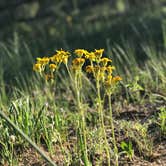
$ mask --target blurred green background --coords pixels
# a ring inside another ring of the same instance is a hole
[[[40,56],[48,56],[54,54],[56,49],[62,48],[70,51],[76,48],[84,48],[90,50],[100,48],[105,48],[107,53],[113,52],[111,56],[116,56],[115,50],[111,49],[119,47],[125,50],[132,52],[140,64],[146,59],[146,54],[144,47],[147,45],[153,46],[157,50],[165,50],[165,26],[166,4],[166,0],[73,0],[69,1],[65,0],[10,0],[12,1],[0,0],[0,64],[3,70],[3,79],[9,82],[19,75],[20,73],[25,75],[32,72],[32,67],[35,57]]]
[[[106,47],[106,42],[110,41],[112,43],[118,43],[123,40],[133,40],[142,41],[148,38],[161,39],[161,21],[163,24],[166,7],[166,0],[146,0],[142,1],[138,0],[73,0],[69,1],[65,0],[15,0],[9,1],[1,0],[0,5],[0,29],[1,27],[0,40],[11,39],[14,32],[18,32],[19,36],[24,40],[28,39],[29,43],[42,44],[43,50],[54,47],[69,47],[73,48],[78,47],[85,47],[89,48],[102,47]]]

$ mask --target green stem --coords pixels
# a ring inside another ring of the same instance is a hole
[[[107,156],[107,158],[108,166],[110,166],[110,156],[109,149],[109,145],[106,135],[105,127],[104,122],[104,118],[102,104],[100,90],[100,85],[99,80],[97,80],[96,85],[97,90],[98,102],[99,106],[98,104],[98,108],[99,118],[101,119],[99,119],[101,126],[103,136],[104,134],[105,148]]]
[[[88,166],[90,165],[88,158],[87,147],[86,132],[86,125],[85,121],[84,108],[83,110],[82,105],[80,93],[82,85],[80,84],[82,83],[80,74],[82,73],[76,73],[75,78],[75,85],[76,91],[77,105],[79,112],[80,110],[81,119],[81,123],[80,127],[82,132],[84,147],[83,145],[83,150],[82,154],[83,153],[85,165]]]
[[[13,143],[11,143],[11,165],[14,165],[13,156],[14,158],[14,150]]]
[[[59,132],[59,141],[62,152],[65,157],[65,160],[64,158],[66,166],[68,162],[68,158],[66,158],[70,156],[67,156],[67,152],[66,152],[62,143],[61,136]]]
[[[0,116],[8,122],[10,126],[11,125],[25,140],[33,147],[34,147],[35,150],[47,161],[50,165],[55,166],[57,165],[42,151],[29,137],[23,132],[23,131],[18,128],[19,127],[15,125],[0,109]]]
[[[66,63],[66,68],[68,73],[71,80],[72,82],[73,80],[73,78],[69,69],[68,65]]]
[[[113,119],[112,111],[111,98],[111,94],[108,95],[109,104],[110,118],[111,128],[112,132],[112,136],[113,140],[114,150],[116,162],[116,166],[120,165],[118,163],[118,149],[116,145],[115,133]]]

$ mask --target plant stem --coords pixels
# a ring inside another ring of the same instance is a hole
[[[109,104],[110,118],[111,128],[112,132],[112,136],[113,140],[114,150],[116,162],[116,166],[120,165],[118,163],[118,149],[116,145],[116,141],[115,136],[114,126],[112,112],[111,98],[111,94],[108,95]]]
[[[80,84],[82,83],[81,76],[81,72],[77,73],[76,72],[75,79],[75,86],[76,90],[77,106],[81,116],[81,126],[80,124],[81,131],[81,135],[83,138],[83,151],[82,149],[83,156],[84,158],[85,166],[89,166],[90,164],[88,158],[87,147],[86,132],[86,128],[85,117],[84,110],[82,106],[81,98],[80,93],[82,85]]]
[[[104,121],[103,109],[102,104],[100,90],[100,84],[99,80],[96,80],[97,95],[98,97],[98,107],[99,119],[101,126],[103,136],[104,134],[105,148],[107,156],[107,158],[108,166],[110,166],[110,158],[109,147],[108,140],[107,140],[105,128]]]
[[[68,73],[71,80],[72,82],[73,80],[73,78],[69,69],[68,64],[65,65]]]
[[[13,156],[14,158],[14,150],[13,143],[11,143],[10,147],[11,145],[11,160],[10,158],[11,162],[11,165],[14,165]]]

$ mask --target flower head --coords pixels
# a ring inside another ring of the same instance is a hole
[[[50,58],[51,62],[57,63],[61,62],[61,57],[58,55],[56,54],[51,57]]]
[[[85,61],[85,59],[83,58],[75,58],[72,62],[72,66],[73,70],[80,70],[82,67]]]
[[[84,58],[76,58],[72,61],[73,65],[78,66],[82,66],[84,64],[85,60]]]
[[[118,82],[122,80],[123,79],[119,76],[117,76],[113,77],[112,75],[108,75],[106,81],[105,79],[105,84],[108,88],[109,87],[116,84]]]
[[[82,49],[76,49],[74,52],[77,56],[82,57],[86,52],[86,50]]]
[[[86,67],[86,72],[88,73],[92,73],[94,70],[93,66],[89,65],[87,66]]]
[[[65,51],[61,49],[62,50],[57,50],[56,52],[58,53],[56,54],[62,57],[65,56],[69,56],[71,54],[67,51]]]
[[[68,58],[70,55],[71,54],[67,51],[61,50],[57,50],[55,55],[54,55],[50,58],[52,62],[57,63],[55,64],[59,63],[63,62],[63,63],[67,64],[68,60]]]
[[[64,55],[62,58],[62,62],[67,65],[69,56],[68,55]]]
[[[102,57],[104,50],[105,49],[95,49],[95,52],[94,53],[97,59],[100,59]]]
[[[112,74],[112,71],[115,70],[115,66],[110,66],[110,65],[106,67],[106,72],[107,70],[108,74]]]
[[[56,65],[52,63],[52,64],[49,65],[50,70],[54,72],[57,67],[57,65]]]
[[[94,53],[95,52],[86,52],[85,54],[85,58],[90,60],[91,61],[95,61],[96,57]]]
[[[105,57],[100,59],[100,64],[101,62],[102,66],[107,66],[108,62],[112,62],[112,60],[108,58]]]
[[[119,76],[115,76],[114,78],[113,76],[113,82],[116,83],[122,80],[123,79]]]
[[[41,58],[37,58],[37,63],[43,65],[45,65],[49,63],[49,58],[48,57],[45,57]]]
[[[39,72],[42,70],[42,65],[39,63],[37,63],[33,65],[33,70]]]

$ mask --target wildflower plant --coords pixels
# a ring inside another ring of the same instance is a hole
[[[85,165],[91,165],[88,155],[87,142],[87,134],[86,115],[86,111],[84,106],[84,102],[82,97],[83,93],[83,76],[86,71],[87,76],[92,75],[94,79],[96,90],[96,104],[99,118],[98,123],[99,121],[99,129],[103,137],[104,143],[104,148],[106,153],[108,166],[110,163],[111,158],[110,153],[110,147],[107,139],[106,128],[104,122],[104,96],[107,95],[109,100],[110,120],[110,124],[112,132],[112,137],[114,148],[114,152],[116,161],[116,165],[118,165],[118,150],[116,145],[116,141],[114,131],[114,126],[112,114],[111,99],[111,95],[113,94],[118,82],[123,79],[119,76],[114,76],[113,73],[115,67],[111,65],[112,60],[109,58],[103,56],[104,49],[100,49],[90,52],[86,50],[82,49],[76,49],[74,52],[75,57],[71,59],[73,63],[69,64],[68,60],[71,54],[67,51],[61,50],[56,50],[56,54],[50,57],[38,58],[36,62],[32,68],[48,81],[50,80],[54,80],[56,75],[55,73],[59,70],[61,63],[65,64],[67,70],[70,78],[74,85],[74,89],[75,93],[77,109],[80,116],[78,124],[78,138],[80,141],[81,154],[83,161]],[[104,89],[104,95],[101,93],[101,89]],[[84,71],[85,68],[85,72]]]
[[[110,120],[111,125],[113,142],[114,146],[114,150],[116,158],[116,165],[118,165],[118,152],[116,144],[115,136],[114,131],[114,127],[112,115],[111,98],[112,93],[113,93],[117,83],[123,79],[119,76],[117,76],[113,77],[112,72],[113,74],[113,70],[115,70],[115,67],[110,65],[110,64],[112,61],[112,60],[108,58],[102,57],[104,50],[105,49],[101,49],[99,50],[95,50],[95,52],[92,52],[90,53],[91,57],[87,52],[86,55],[87,59],[90,61],[90,65],[86,67],[86,72],[91,73],[92,73],[95,79],[97,92],[97,99],[99,118],[101,119],[99,119],[101,126],[102,133],[104,137],[106,150],[108,162],[108,165],[110,165],[110,157],[108,141],[107,141],[105,128],[104,123],[103,105],[103,101],[101,98],[101,87],[104,86],[105,92],[108,96],[109,100]],[[95,58],[90,58],[93,57]]]

